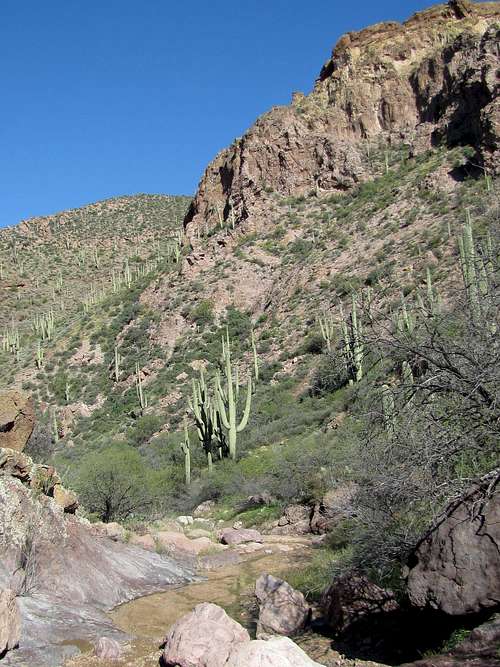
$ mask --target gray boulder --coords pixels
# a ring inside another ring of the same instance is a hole
[[[221,533],[221,543],[229,545],[237,545],[247,543],[247,542],[262,543],[263,539],[262,535],[256,529],[248,529],[242,528],[238,529],[230,528],[226,528]]]
[[[450,505],[430,532],[424,537],[410,556],[407,583],[408,594],[413,605],[420,608],[433,608],[451,615],[460,616],[498,607],[500,601],[500,472],[496,471],[487,476],[459,499]]]
[[[225,667],[324,667],[319,663],[315,662],[299,647],[291,640],[285,637],[272,637],[267,640],[256,640],[240,644],[234,647],[226,664]]]
[[[255,594],[259,602],[259,616],[257,626],[257,639],[270,634],[275,634],[287,636],[292,636],[303,630],[309,621],[311,610],[302,593],[293,589],[286,581],[276,578],[269,574],[262,574],[257,580],[255,588]]]

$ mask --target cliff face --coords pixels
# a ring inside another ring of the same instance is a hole
[[[257,120],[247,133],[218,155],[206,170],[183,224],[192,242],[200,227],[216,223],[219,215],[239,221],[265,216],[267,191],[297,195],[311,190],[344,191],[367,178],[363,165],[364,158],[375,144],[406,142],[416,154],[441,142],[449,146],[468,144],[476,148],[475,162],[492,174],[498,171],[500,116],[498,65],[500,8],[496,2],[475,4],[460,0],[452,0],[446,5],[440,5],[416,15],[403,24],[393,22],[378,24],[360,32],[346,34],[337,44],[330,59],[323,67],[312,93],[307,96],[296,94],[290,106],[275,108]]]

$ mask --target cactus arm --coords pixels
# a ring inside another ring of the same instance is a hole
[[[241,432],[247,425],[250,413],[251,408],[252,394],[252,380],[249,374],[247,385],[247,391],[245,408],[243,416],[237,428],[237,432]]]

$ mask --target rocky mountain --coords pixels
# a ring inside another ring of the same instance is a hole
[[[318,557],[292,583],[319,606],[324,586],[333,580],[331,599],[367,617],[370,626],[377,600],[390,600],[391,622],[380,641],[357,641],[357,653],[397,663],[443,645],[444,636],[479,624],[498,609],[498,537],[495,531],[498,500],[498,279],[500,116],[499,97],[500,5],[452,0],[414,15],[404,23],[386,22],[340,38],[309,94],[293,93],[291,105],[271,109],[207,167],[194,198],[145,195],[122,197],[0,231],[0,364],[5,383],[19,399],[2,412],[4,441],[13,441],[22,391],[31,394],[38,420],[25,450],[38,466],[56,465],[66,486],[80,493],[80,514],[90,520],[125,521],[154,549],[151,522],[209,503],[211,519],[285,538],[315,534],[321,547]],[[477,567],[465,586],[461,571],[471,567],[466,545],[473,545]],[[416,618],[426,637],[411,635]],[[350,612],[338,607],[332,614],[347,619]],[[73,516],[67,520],[76,531],[84,530]],[[23,482],[7,482],[23,495]],[[363,599],[364,590],[374,592],[374,600]],[[387,636],[402,638],[387,647]],[[256,641],[243,650],[257,651]]]

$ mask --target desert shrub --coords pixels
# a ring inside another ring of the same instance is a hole
[[[201,327],[204,327],[211,324],[213,321],[213,301],[206,299],[201,301],[191,310],[190,314],[191,320]]]
[[[335,351],[325,355],[321,360],[313,375],[310,388],[310,392],[312,396],[320,396],[327,393],[331,393],[343,387],[347,384],[349,378],[344,359],[339,351]]]
[[[72,483],[79,496],[81,502],[87,511],[97,516],[101,520],[105,522],[125,519],[133,515],[141,515],[152,507],[153,497],[148,469],[137,451],[126,445],[114,445],[104,450],[90,454],[83,460],[76,477]]]

